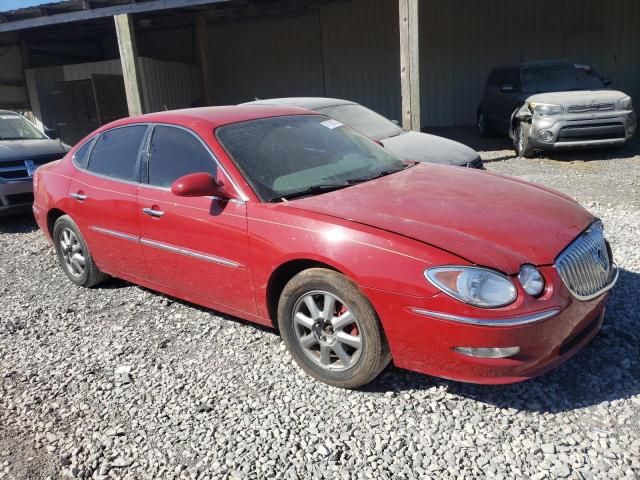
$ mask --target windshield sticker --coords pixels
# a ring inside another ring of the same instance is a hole
[[[324,126],[330,129],[334,129],[343,125],[342,123],[334,119],[331,119],[320,123]]]
[[[0,115],[0,119],[9,120],[20,118],[18,115],[12,114],[2,114],[4,115]]]

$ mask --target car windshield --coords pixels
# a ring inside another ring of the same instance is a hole
[[[0,140],[20,140],[41,139],[46,138],[38,129],[21,116],[17,114],[7,113],[0,113]]]
[[[604,87],[604,83],[598,75],[589,65],[559,65],[523,68],[522,73],[522,88],[524,93],[539,93],[578,90],[600,89]]]
[[[370,139],[336,120],[319,115],[294,115],[252,120],[220,127],[216,132],[217,137],[263,201],[274,201],[299,196],[317,194],[334,189],[347,187],[353,184],[404,169],[407,165]]]
[[[384,117],[360,105],[346,104],[345,104],[318,109],[317,112],[335,119],[343,123],[376,140],[380,140],[398,135],[404,132],[400,127]]]

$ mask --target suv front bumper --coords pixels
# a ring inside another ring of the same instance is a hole
[[[623,145],[632,138],[636,130],[636,120],[634,112],[630,110],[608,112],[573,114],[565,114],[548,117],[534,115],[531,122],[530,139],[529,145],[536,150],[543,150],[566,149],[578,147],[593,147]]]

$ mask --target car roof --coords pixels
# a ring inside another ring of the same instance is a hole
[[[341,105],[357,105],[357,103],[342,99],[319,97],[286,97],[282,98],[264,99],[245,103],[244,105],[275,105],[305,108],[311,110],[316,110],[329,107]]]
[[[165,111],[124,118],[103,126],[100,131],[119,126],[137,123],[167,123],[187,126],[196,124],[205,125],[214,128],[228,124],[257,119],[281,116],[311,114],[309,110],[299,108],[268,105],[237,105],[232,106],[226,106],[204,107]]]
[[[0,108],[0,114],[10,114],[22,116],[17,112],[9,110],[1,110]]]
[[[569,60],[547,60],[545,61],[533,61],[510,64],[500,65],[493,68],[493,70],[498,70],[514,68],[522,68],[541,67],[550,66],[565,65],[569,65],[581,64],[583,63]]]

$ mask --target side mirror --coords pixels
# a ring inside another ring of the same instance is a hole
[[[171,186],[171,190],[174,195],[187,197],[214,196],[224,199],[228,199],[233,198],[233,193],[229,191],[221,181],[215,179],[210,173],[204,172],[199,172],[182,176],[174,181]]]
[[[45,128],[44,131],[45,135],[46,135],[51,139],[58,139],[58,135],[56,130],[54,129]]]
[[[608,77],[604,77],[603,79],[602,77],[602,81],[605,86],[608,86],[612,84],[612,80],[609,78]]]
[[[511,93],[515,92],[515,88],[513,84],[505,84],[501,86],[500,90],[504,93]]]
[[[394,124],[399,126],[400,124],[400,122],[398,120],[394,119],[392,120],[391,120]]]

